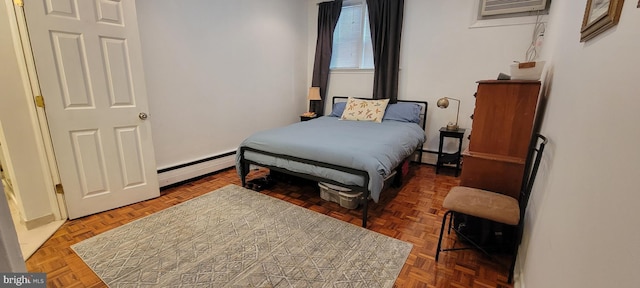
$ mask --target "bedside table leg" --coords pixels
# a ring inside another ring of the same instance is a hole
[[[458,177],[461,169],[460,168],[461,161],[462,157],[462,146],[463,138],[460,138],[459,141],[458,153],[458,157],[456,161],[456,169],[455,176]]]
[[[441,160],[443,145],[444,136],[441,132],[440,135],[440,139],[439,144],[437,161],[436,166],[436,174],[438,174],[441,166],[442,165]]]

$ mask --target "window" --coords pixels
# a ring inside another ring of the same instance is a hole
[[[330,67],[332,69],[373,69],[373,56],[367,8],[364,0],[344,0],[341,12],[339,19],[334,32],[332,57]]]

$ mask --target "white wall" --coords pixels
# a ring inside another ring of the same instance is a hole
[[[242,140],[255,131],[281,126],[298,121],[299,114],[306,110],[307,77],[305,73],[307,64],[307,2],[296,0],[280,0],[264,1],[246,0],[224,1],[198,0],[184,1],[162,0],[137,0],[137,7],[149,101],[156,158],[158,168],[164,168],[225,153],[236,149]]]
[[[500,72],[509,73],[509,65],[514,61],[524,61],[526,50],[530,43],[534,24],[476,28],[470,28],[477,13],[477,1],[462,0],[442,1],[406,0],[405,5],[402,38],[399,83],[399,99],[427,101],[429,105],[427,124],[427,142],[423,148],[437,152],[439,137],[438,130],[450,121],[455,121],[456,107],[455,103],[445,110],[436,107],[436,103],[439,98],[446,96],[461,99],[459,126],[463,128],[470,128],[472,123],[469,117],[473,112],[475,99],[473,95],[477,87],[476,80],[496,79]],[[372,97],[373,71],[352,73],[344,72],[334,72],[330,75],[328,92],[329,96],[345,96]],[[316,39],[317,19],[317,0],[309,0],[309,37],[310,63],[309,72],[313,67],[313,53]],[[445,143],[445,150],[457,150],[455,141]]]
[[[626,1],[618,25],[586,43],[579,43],[580,29],[585,7],[585,1],[553,1],[544,57],[550,60],[551,73],[546,81],[548,103],[541,132],[551,139],[543,164],[540,176],[535,186],[528,211],[525,239],[521,251],[525,287],[638,287],[637,269],[640,265],[640,216],[640,190],[635,182],[640,176],[640,134],[638,126],[640,122],[640,94],[640,61],[640,11],[634,1]]]
[[[31,121],[35,114],[34,105],[27,96],[29,89],[28,79],[23,78],[16,53],[11,27],[16,25],[14,20],[9,17],[13,11],[11,6],[7,6],[7,1],[1,0],[0,5],[0,61],[2,68],[0,72],[0,129],[3,135],[2,139],[4,148],[10,151],[10,155],[6,155],[10,170],[13,177],[13,186],[17,201],[22,213],[22,221],[28,221],[40,219],[53,218],[53,212],[48,193],[53,193],[53,185],[47,171],[47,163],[42,148],[42,142],[37,124]]]

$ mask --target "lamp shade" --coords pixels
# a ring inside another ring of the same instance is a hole
[[[320,96],[320,92],[319,87],[311,87],[309,90],[308,96],[308,100],[322,100]]]
[[[449,104],[448,98],[446,97],[442,98],[440,98],[437,102],[437,107],[442,108],[448,108]]]

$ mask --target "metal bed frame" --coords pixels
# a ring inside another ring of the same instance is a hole
[[[357,201],[363,206],[362,227],[366,228],[368,213],[368,205],[370,194],[368,187],[370,179],[369,175],[366,171],[324,162],[316,161],[282,154],[274,153],[249,147],[242,146],[239,150],[240,156],[240,175],[243,188],[246,183],[246,176],[251,172],[249,168],[251,164],[298,177],[315,181],[328,183],[351,189],[352,191],[363,192]],[[364,181],[362,186],[354,185],[347,185],[334,180],[307,174],[292,171],[276,166],[262,164],[245,158],[245,151],[252,152],[302,163],[344,172],[363,177]],[[421,112],[420,114],[422,131],[425,131],[428,103],[424,101],[398,100],[397,102],[415,103],[421,105]],[[418,162],[421,163],[423,150],[421,144],[409,157],[414,156],[418,152]],[[337,102],[344,102],[349,97],[341,96],[336,96],[332,98],[332,106]],[[400,171],[397,171],[396,178],[401,175]],[[394,171],[402,167],[394,167]],[[362,100],[367,98],[358,98]]]

